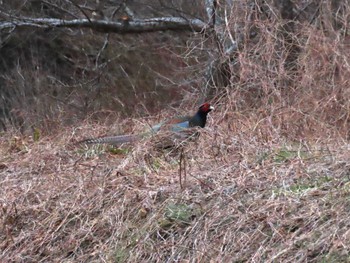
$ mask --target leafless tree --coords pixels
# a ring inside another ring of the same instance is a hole
[[[210,98],[223,92],[225,87],[232,87],[239,75],[240,66],[237,59],[240,50],[259,34],[256,24],[256,20],[275,19],[281,21],[284,46],[290,51],[285,66],[292,66],[298,55],[298,46],[293,37],[295,21],[307,20],[313,24],[318,15],[321,5],[318,1],[301,1],[281,0],[268,1],[260,0],[238,1],[228,0],[224,1],[218,0],[173,1],[155,0],[88,0],[84,1],[72,0],[15,0],[13,1],[3,1],[0,10],[0,26],[1,48],[2,52],[9,52],[8,43],[13,35],[22,32],[21,38],[27,35],[40,34],[43,40],[46,34],[57,41],[57,37],[52,36],[52,31],[73,36],[85,31],[85,34],[105,33],[104,43],[95,56],[94,61],[100,69],[107,63],[102,61],[102,54],[108,46],[113,44],[110,39],[110,35],[131,36],[136,36],[159,32],[189,33],[193,36],[198,36],[203,47],[200,51],[205,53],[206,61],[198,60],[203,70],[203,80],[200,91],[202,100]],[[9,53],[9,58],[2,61],[0,68],[2,75],[0,82],[0,125],[5,126],[5,120],[11,117],[21,122],[21,114],[15,114],[14,100],[20,101],[27,91],[12,92],[8,85],[14,83],[3,74],[9,69],[17,67],[18,77],[21,82],[20,64],[16,64],[16,58]],[[335,14],[341,13],[342,4],[338,1],[332,1],[332,7]],[[67,55],[61,55],[60,63],[76,63]],[[79,108],[70,98],[69,104],[74,107]],[[49,78],[62,82],[60,78],[52,76]],[[94,77],[98,80],[102,71]],[[57,91],[53,91],[53,96],[59,99],[56,95]],[[123,74],[130,74],[123,68]],[[24,82],[24,90],[29,89]],[[83,74],[88,74],[83,68]],[[239,13],[239,17],[232,16]],[[75,82],[76,86],[82,85]],[[23,56],[28,57],[28,53]]]

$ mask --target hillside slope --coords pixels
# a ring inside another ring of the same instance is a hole
[[[227,119],[218,107],[198,141],[185,146],[182,158],[186,172],[182,169],[180,186],[179,152],[158,151],[150,141],[142,141],[130,148],[113,152],[103,147],[88,148],[73,144],[78,139],[103,133],[105,126],[86,124],[74,129],[60,132],[54,137],[41,138],[35,143],[31,137],[16,137],[10,133],[4,134],[0,141],[1,221],[0,244],[0,260],[6,262],[183,262],[345,262],[350,261],[350,224],[348,219],[350,206],[349,145],[340,139],[324,138],[291,142],[278,136],[279,131],[265,126],[263,118],[259,123],[243,117],[240,112],[232,112]],[[143,120],[138,120],[137,130]]]

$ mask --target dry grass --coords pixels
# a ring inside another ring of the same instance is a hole
[[[256,31],[256,38],[246,40],[233,60],[237,68],[226,87],[216,87],[215,110],[198,140],[186,144],[181,158],[181,151],[157,150],[157,137],[138,142],[131,148],[111,150],[101,146],[86,147],[73,144],[80,139],[124,132],[139,132],[174,112],[167,111],[150,118],[119,120],[119,115],[101,113],[101,124],[85,122],[53,131],[51,137],[40,137],[39,130],[34,130],[33,139],[8,130],[0,139],[0,262],[15,262],[350,262],[350,207],[349,118],[350,106],[348,81],[350,74],[347,23],[349,11],[347,5],[333,17],[326,0],[320,4],[319,14],[314,23],[305,20],[295,21],[294,30],[285,35],[283,21],[272,13],[263,17],[261,10],[241,12],[234,10],[228,20],[228,31],[236,25],[243,25],[247,17],[253,17],[241,30]],[[206,69],[204,63],[199,63],[191,75],[185,66],[181,73],[193,80],[184,101],[177,103],[188,107],[201,98],[192,94],[199,82],[197,73]],[[189,49],[187,59],[197,61],[199,50]],[[184,59],[178,63],[187,65],[189,71],[192,64]],[[113,77],[113,72],[109,72],[106,81]],[[219,61],[229,61],[222,54]],[[54,127],[63,127],[63,123],[59,121]],[[213,52],[213,58],[221,55]],[[191,45],[198,44],[196,38]],[[145,111],[142,106],[136,110]],[[114,126],[108,125],[112,119]],[[291,50],[297,53],[291,56]]]
[[[9,133],[1,137],[1,230],[0,235],[1,261],[30,262],[202,262],[306,262],[344,262],[349,260],[350,228],[348,217],[350,207],[349,146],[345,141],[330,139],[293,142],[277,136],[276,129],[262,121],[255,122],[237,112],[226,114],[219,110],[211,114],[213,118],[198,140],[186,146],[185,153],[187,178],[181,190],[179,180],[179,155],[157,150],[146,142],[139,142],[133,149],[112,153],[101,147],[86,148],[74,146],[67,142],[92,135],[91,125],[87,124],[78,129],[62,132],[51,138],[41,138],[37,143],[28,138],[16,138]],[[105,128],[94,125],[96,130]]]

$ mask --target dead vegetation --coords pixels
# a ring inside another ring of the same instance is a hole
[[[319,24],[296,22],[286,44],[286,36],[281,34],[284,21],[258,18],[249,25],[258,32],[254,39],[244,42],[236,57],[239,68],[227,87],[216,87],[212,101],[216,109],[210,116],[207,126],[196,141],[184,144],[183,150],[159,149],[156,138],[146,139],[130,147],[111,149],[105,146],[87,147],[73,144],[82,139],[96,136],[139,132],[175,112],[169,108],[154,117],[122,120],[119,114],[104,112],[99,124],[93,118],[73,124],[73,128],[59,122],[54,126],[61,128],[43,134],[35,128],[31,136],[25,136],[16,131],[3,131],[0,142],[0,261],[5,262],[350,262],[350,210],[349,115],[350,109],[348,80],[350,69],[347,24],[347,8],[337,15],[337,27],[333,26],[333,18],[325,3],[320,10]],[[187,90],[178,113],[183,113],[192,109],[198,90]],[[244,19],[244,13],[237,13],[229,23],[237,24]]]
[[[137,143],[133,149],[113,153],[100,146],[88,148],[72,146],[66,142],[91,135],[89,124],[73,129],[64,131],[51,138],[42,138],[37,142],[8,133],[1,139],[1,261],[48,262],[52,261],[67,262],[172,262],[176,261],[205,262],[240,262],[244,261],[267,262],[281,261],[286,262],[345,262],[349,259],[350,229],[348,217],[350,207],[349,198],[350,188],[348,143],[340,139],[320,137],[311,142],[304,140],[292,142],[277,134],[270,124],[262,125],[238,114],[230,114],[230,121],[220,120],[224,110],[214,112],[208,126],[197,141],[186,146],[184,157],[186,161],[186,179],[181,189],[179,179],[179,155],[157,150],[145,141]]]

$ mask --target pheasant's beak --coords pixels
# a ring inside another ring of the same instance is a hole
[[[209,109],[211,111],[213,111],[215,108],[212,106],[210,106]]]

